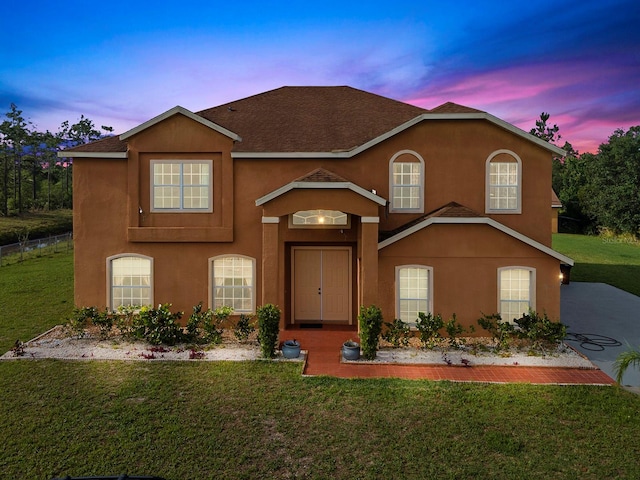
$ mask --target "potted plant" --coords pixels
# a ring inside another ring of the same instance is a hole
[[[347,360],[358,360],[360,357],[360,344],[350,339],[343,343],[342,352],[343,357]]]
[[[290,340],[286,340],[283,342],[281,350],[284,357],[289,359],[294,358],[298,358],[300,354],[301,350],[300,342],[294,339]]]

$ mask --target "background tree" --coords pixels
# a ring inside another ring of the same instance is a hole
[[[554,143],[562,137],[558,134],[559,130],[558,125],[549,126],[547,123],[550,117],[550,113],[542,112],[540,116],[540,119],[536,120],[536,128],[531,129],[529,133],[538,137],[550,143]]]
[[[12,177],[14,205],[18,213],[22,213],[23,206],[22,199],[22,163],[25,148],[32,132],[30,131],[31,124],[25,120],[22,115],[22,111],[18,109],[16,105],[12,103],[10,107],[10,111],[6,114],[7,119],[0,124],[0,133],[3,138],[4,167],[3,202],[3,213],[7,216],[9,208],[9,186],[10,180]],[[13,165],[8,165],[10,161]]]
[[[586,211],[597,223],[601,227],[606,228],[617,234],[627,233],[636,236],[640,233],[640,126],[635,126],[626,131],[620,129],[616,130],[607,143],[601,144],[597,155],[591,155],[585,161],[586,169],[584,195],[582,199]]]
[[[0,215],[20,214],[28,208],[43,208],[52,209],[71,206],[71,183],[72,168],[71,159],[57,159],[57,152],[72,147],[99,139],[111,133],[114,128],[105,126],[97,129],[91,120],[82,115],[77,123],[71,124],[67,121],[63,122],[55,135],[48,131],[43,133],[36,131],[31,123],[25,120],[22,113],[15,104],[11,104],[10,109],[5,115],[5,119],[0,122]]]

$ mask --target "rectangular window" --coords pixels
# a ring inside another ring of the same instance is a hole
[[[490,190],[489,208],[492,210],[517,210],[519,206],[518,203],[518,163],[514,162],[490,162],[489,186]]]
[[[151,210],[156,212],[163,211],[167,212],[198,211],[208,212],[212,211],[211,202],[212,191],[211,186],[211,174],[212,162],[207,160],[201,161],[156,160],[151,162],[152,188],[152,206]]]
[[[503,320],[511,322],[518,318],[520,318],[532,308],[532,271],[527,269],[516,268],[500,269],[499,276],[500,300],[500,314]]]
[[[430,313],[430,268],[417,266],[404,266],[402,267],[397,267],[396,289],[397,301],[397,317],[408,323],[415,323],[418,317],[419,312]]]
[[[111,299],[110,306],[112,310],[116,310],[120,306],[142,306],[152,304],[151,293],[151,259],[140,257],[129,256],[125,257],[114,258],[110,263],[111,267]]]
[[[393,162],[392,183],[392,209],[417,209],[421,208],[421,191],[422,187],[421,176],[421,163],[415,162]]]
[[[255,261],[251,258],[235,256],[225,256],[216,258],[212,260],[212,307],[213,309],[223,306],[228,306],[234,309],[235,313],[251,313],[254,309],[254,267]]]

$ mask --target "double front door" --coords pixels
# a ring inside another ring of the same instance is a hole
[[[352,295],[351,262],[351,247],[292,247],[292,300],[293,322],[322,322],[351,323],[351,301]]]

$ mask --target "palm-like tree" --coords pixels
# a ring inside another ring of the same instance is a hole
[[[616,375],[616,380],[619,385],[622,380],[624,374],[630,365],[634,365],[632,366],[640,367],[640,349],[636,350],[631,349],[620,354],[617,358],[614,364],[614,368]]]

